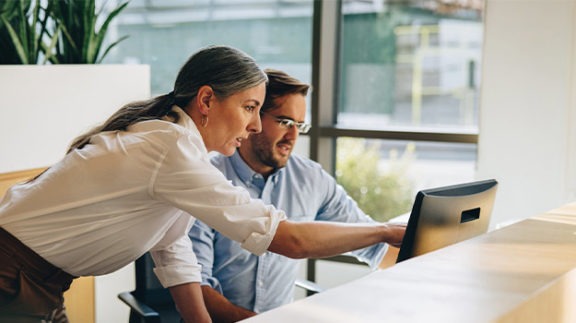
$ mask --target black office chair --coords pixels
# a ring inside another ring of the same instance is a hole
[[[181,318],[176,308],[168,289],[163,288],[153,271],[154,263],[149,253],[147,253],[135,261],[136,289],[131,292],[121,292],[117,297],[130,307],[130,314],[129,323],[181,323]],[[321,287],[313,282],[301,279],[297,279],[295,285],[306,290],[308,296],[323,291]]]
[[[162,286],[153,272],[154,264],[150,254],[147,253],[135,261],[135,267],[136,287],[134,291],[130,292],[125,292],[118,294],[118,298],[130,307],[130,314],[129,323],[180,323],[181,319],[169,291]]]

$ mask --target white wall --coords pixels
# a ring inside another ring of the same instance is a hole
[[[102,122],[125,103],[150,97],[150,67],[142,65],[83,65],[7,66],[0,66],[0,107],[1,111],[0,124],[0,173],[39,167],[46,167],[58,161],[64,154],[71,140],[98,123]],[[119,292],[134,290],[134,268],[131,264],[118,272],[95,278],[96,323],[127,322],[129,310],[116,296]]]
[[[535,215],[576,199],[576,84],[576,0],[488,0],[486,5],[484,55],[481,101],[478,178],[495,177],[500,183],[492,224],[508,222]]]

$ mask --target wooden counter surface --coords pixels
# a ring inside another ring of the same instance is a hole
[[[362,278],[254,317],[243,322],[331,322],[563,322],[576,322],[575,296],[576,288],[576,202],[564,206],[461,243],[400,263],[390,268],[372,273]]]

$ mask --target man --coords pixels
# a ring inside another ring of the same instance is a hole
[[[357,205],[336,182],[319,164],[300,156],[291,154],[299,134],[307,132],[310,126],[304,122],[306,111],[306,97],[309,86],[280,71],[267,69],[269,81],[265,101],[261,110],[262,132],[249,137],[232,157],[216,156],[211,160],[233,184],[247,188],[252,196],[285,211],[291,221],[328,221],[362,223],[375,222],[359,209]],[[290,302],[293,297],[293,288],[299,265],[298,261],[270,252],[258,257],[242,249],[238,243],[226,238],[200,221],[196,222],[189,234],[193,242],[194,251],[202,268],[202,292],[209,312],[215,322],[231,322],[243,319]],[[382,243],[351,253],[373,268],[377,268],[387,250],[388,245]]]

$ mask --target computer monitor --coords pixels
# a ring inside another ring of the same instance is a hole
[[[498,182],[492,179],[461,184],[430,189],[422,190],[417,193],[408,222],[405,235],[397,257],[398,262],[439,249],[452,244],[468,239],[486,232],[488,228],[495,198]]]

